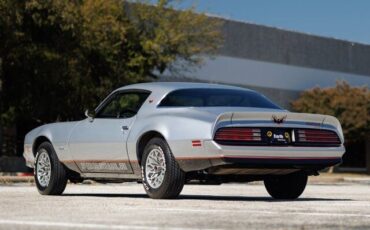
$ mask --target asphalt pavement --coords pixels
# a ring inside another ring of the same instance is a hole
[[[69,184],[63,196],[40,196],[34,186],[27,183],[0,185],[0,229],[272,229],[370,229],[370,184],[348,183],[343,183],[309,184],[301,198],[294,201],[277,201],[270,198],[261,183],[251,184],[227,184],[219,186],[203,185],[186,185],[179,199],[173,200],[154,200],[147,198],[141,185],[136,183],[103,185],[99,184],[81,185]]]

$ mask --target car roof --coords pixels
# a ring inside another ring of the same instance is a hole
[[[246,88],[220,84],[206,83],[184,82],[150,82],[148,83],[141,83],[129,85],[122,87],[118,88],[116,91],[132,89],[139,89],[159,92],[165,93],[170,92],[174,90],[180,89],[197,88],[205,88],[226,89],[243,90],[247,90],[254,91]]]

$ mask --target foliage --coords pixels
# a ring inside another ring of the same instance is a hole
[[[370,137],[370,92],[368,87],[351,87],[347,82],[341,81],[336,83],[336,87],[330,88],[321,88],[317,87],[306,91],[301,94],[300,98],[293,102],[292,105],[293,109],[300,112],[315,113],[331,115],[337,117],[341,123],[345,137],[351,141],[360,141]]]
[[[1,122],[7,124],[20,124],[31,121],[39,123],[76,119],[84,109],[93,107],[113,89],[123,85],[150,80],[166,70],[177,70],[176,63],[181,63],[181,67],[199,66],[202,60],[201,56],[215,52],[221,43],[220,22],[201,14],[195,14],[193,8],[175,12],[173,2],[160,0],[154,5],[149,5],[151,1],[91,0],[79,0],[75,1],[53,0],[49,1],[37,0],[14,1],[10,0],[0,0],[0,52]]]

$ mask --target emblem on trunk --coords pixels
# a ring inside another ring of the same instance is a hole
[[[280,124],[284,122],[287,117],[287,115],[280,117],[280,118],[274,115],[272,115],[272,119],[275,123]]]

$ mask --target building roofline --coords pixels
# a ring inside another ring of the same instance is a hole
[[[362,42],[347,40],[342,38],[338,38],[333,36],[328,36],[315,34],[313,33],[305,32],[297,30],[285,28],[280,27],[271,25],[262,24],[250,21],[244,20],[235,19],[219,15],[212,14],[208,13],[205,13],[205,15],[212,18],[219,19],[226,21],[234,22],[251,25],[259,26],[271,29],[274,29],[286,32],[294,33],[298,34],[303,35],[320,38],[334,40],[341,42],[344,42],[349,43],[352,45],[357,45],[370,46],[370,43],[366,43]]]

